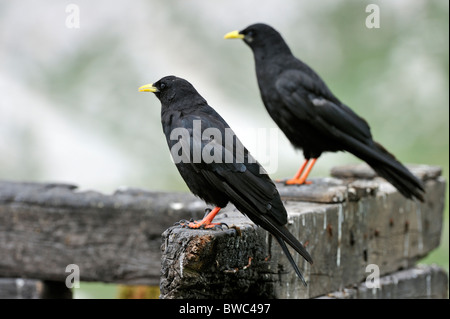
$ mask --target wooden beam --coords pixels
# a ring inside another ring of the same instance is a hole
[[[135,284],[160,285],[161,233],[180,219],[204,216],[205,203],[190,194],[150,192],[136,189],[120,190],[111,195],[107,195],[92,191],[78,191],[75,186],[62,184],[20,183],[1,181],[0,189],[0,277],[26,278],[65,282],[67,265],[74,263],[80,267],[80,280]]]
[[[238,212],[230,209],[220,215],[214,220],[227,222],[230,228],[222,231],[185,229],[177,226],[170,228],[163,233],[163,244],[162,271],[160,289],[162,299],[196,298],[212,298],[216,299],[225,298],[237,298],[255,296],[266,298],[274,297],[273,278],[269,269],[272,264],[264,260],[269,257],[270,252],[265,245],[265,231],[255,225],[247,218]]]
[[[379,281],[379,287],[367,287],[365,282],[353,287],[347,288],[318,297],[318,299],[448,299],[448,275],[443,269],[434,265],[420,265],[409,269],[403,270],[381,277]]]
[[[305,288],[298,279],[278,245],[266,232],[255,226],[237,211],[218,216],[218,220],[237,227],[222,231],[192,230],[173,226],[163,234],[163,245],[161,298],[233,298],[246,297],[307,298],[319,296],[363,281],[368,275],[366,268],[370,265],[377,265],[382,276],[401,269],[413,267],[417,262],[440,244],[445,192],[445,181],[438,175],[424,180],[427,193],[425,204],[404,199],[390,184],[380,178],[369,180],[355,179],[351,174],[339,181],[332,179],[317,179],[310,185],[285,189],[280,186],[280,192],[286,200],[285,205],[289,215],[289,230],[305,244],[315,262],[311,266],[295,253],[294,258],[310,284]],[[317,197],[318,203],[299,201],[302,192],[307,192],[310,199]],[[329,182],[335,194],[318,192],[317,188],[324,189]],[[358,171],[365,169],[357,166]],[[422,166],[421,170],[428,170]]]
[[[237,227],[218,231],[190,230],[172,226],[163,235],[161,297],[182,297],[184,292],[193,296],[208,297],[208,291],[215,292],[214,296],[257,296],[287,298],[314,297],[337,290],[365,279],[365,267],[371,263],[379,265],[381,274],[393,273],[400,268],[412,268],[418,260],[439,245],[445,192],[445,182],[435,167],[420,166],[427,189],[427,201],[423,205],[406,200],[389,184],[380,178],[366,179],[347,171],[368,171],[365,167],[345,168],[345,176],[315,179],[313,185],[288,187],[278,184],[289,214],[289,230],[306,244],[314,260],[314,265],[305,264],[297,254],[293,255],[310,283],[306,289],[299,283],[288,262],[275,241],[262,229],[254,225],[230,204],[218,218],[224,222]],[[190,194],[149,192],[135,189],[121,190],[109,195],[91,191],[79,191],[74,185],[8,182],[2,181],[0,187],[0,277],[27,278],[64,283],[67,275],[66,266],[73,263],[80,267],[80,280],[130,284],[158,285],[160,281],[161,265],[161,233],[180,219],[199,218],[204,215],[205,203]]]

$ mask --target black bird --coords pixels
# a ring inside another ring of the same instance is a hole
[[[241,39],[252,49],[254,57],[258,84],[263,102],[269,114],[290,141],[295,148],[303,149],[305,160],[294,178],[288,180],[285,184],[304,184],[313,166],[320,155],[325,152],[348,151],[364,161],[374,169],[378,175],[384,178],[397,188],[406,198],[424,200],[424,188],[422,182],[418,179],[391,154],[381,145],[373,140],[368,123],[337,98],[333,94],[318,74],[307,65],[295,57],[279,32],[265,24],[258,23],[249,26],[241,31],[235,31],[225,34],[226,39],[236,38]]]
[[[207,203],[216,206],[200,221],[183,224],[191,228],[212,228],[218,225],[211,222],[218,212],[230,202],[242,213],[246,215],[256,224],[267,230],[276,238],[300,279],[306,284],[305,280],[289,252],[286,243],[291,246],[311,264],[312,258],[301,243],[291,234],[285,226],[287,222],[287,214],[276,187],[263,168],[251,155],[241,143],[224,119],[216,112],[188,81],[174,76],[167,76],[153,84],[145,85],[138,89],[142,92],[153,92],[161,103],[161,118],[163,130],[177,168],[182,177],[191,191]]]

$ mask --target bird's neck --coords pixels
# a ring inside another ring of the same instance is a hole
[[[170,114],[179,114],[180,117],[186,114],[189,114],[203,108],[203,107],[207,106],[207,102],[204,98],[199,95],[196,96],[191,97],[187,103],[186,100],[173,101],[168,104],[162,104],[161,110],[161,114],[162,118],[166,117]]]
[[[256,63],[269,60],[274,59],[281,59],[286,58],[292,56],[291,50],[290,49],[284,41],[280,40],[274,44],[273,43],[268,47],[264,46],[256,48],[253,49],[255,59]]]
[[[267,54],[255,52],[254,57],[255,62],[256,72],[258,76],[258,81],[261,79],[265,79],[269,78],[273,79],[277,77],[281,73],[282,73],[286,66],[292,58],[291,52],[283,52],[276,54],[270,54],[272,53]]]

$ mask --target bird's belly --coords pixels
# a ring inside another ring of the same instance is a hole
[[[229,201],[229,198],[225,195],[223,191],[219,189],[219,185],[215,185],[208,180],[200,171],[196,171],[191,164],[187,163],[177,163],[176,166],[180,174],[188,187],[193,194],[199,197],[209,204],[221,207],[225,207]]]
[[[296,118],[288,113],[284,114],[280,113],[278,117],[273,117],[274,120],[295,148],[303,149],[304,153],[309,155],[311,157],[319,157],[322,152],[334,152],[343,150],[343,148],[337,140],[324,135],[307,121]]]

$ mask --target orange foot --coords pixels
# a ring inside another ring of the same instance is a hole
[[[311,184],[311,182],[306,180],[313,167],[317,160],[317,158],[313,158],[309,160],[305,160],[301,167],[297,173],[293,178],[286,181],[285,184],[288,185],[296,185]]]
[[[286,185],[297,185],[312,184],[312,182],[310,181],[306,181],[308,180],[302,181],[301,179],[297,179],[293,178],[294,179],[290,179],[286,181],[285,182]]]
[[[201,220],[199,221],[195,221],[191,219],[190,221],[184,220],[179,221],[176,225],[180,225],[183,227],[187,227],[193,229],[222,229],[223,226],[226,226],[228,229],[228,225],[224,223],[212,223],[212,221],[221,208],[220,207],[216,207],[212,210],[208,209],[207,208],[205,217]]]
[[[187,223],[187,224],[180,222],[180,225],[193,229],[222,229],[223,226],[229,227],[228,226],[226,223],[208,223],[203,220],[200,221],[195,221]]]

